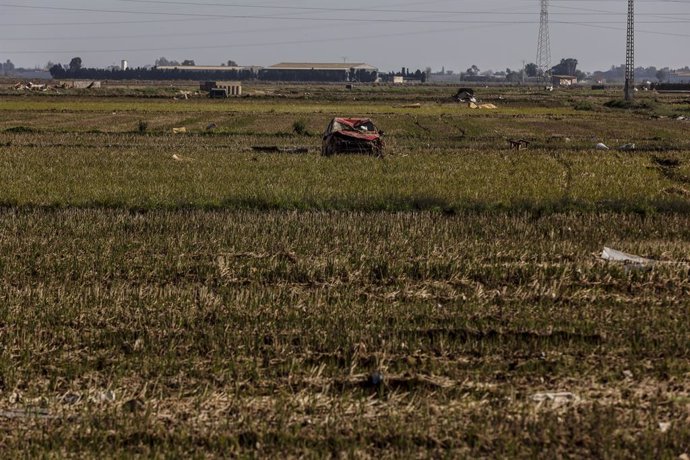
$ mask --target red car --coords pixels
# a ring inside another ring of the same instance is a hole
[[[322,155],[327,156],[342,153],[361,153],[379,156],[383,155],[385,146],[383,139],[383,131],[379,131],[370,119],[366,118],[334,118],[328,126],[323,136],[322,151]]]

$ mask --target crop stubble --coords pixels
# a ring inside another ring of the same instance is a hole
[[[260,156],[245,150],[251,143],[268,140],[286,144],[319,141],[252,127],[252,116],[290,126],[287,119],[258,109],[237,133],[172,137],[162,128],[144,136],[121,132],[84,132],[66,115],[62,130],[4,134],[0,224],[0,447],[10,455],[98,454],[108,445],[110,455],[400,455],[517,456],[676,457],[690,448],[690,360],[688,257],[690,237],[682,179],[686,155],[681,137],[642,140],[655,152],[593,154],[576,135],[572,146],[550,137],[568,129],[562,121],[544,121],[535,150],[519,154],[480,145],[483,134],[532,128],[518,119],[500,123],[500,115],[467,120],[468,129],[456,139],[466,114],[422,115],[392,130],[393,155],[387,159]],[[671,263],[640,271],[602,262],[595,255],[606,245]],[[642,119],[630,113],[607,129],[632,134]],[[571,401],[535,402],[537,392],[573,392]],[[5,108],[3,125],[15,124],[17,113]],[[595,127],[595,116],[588,113],[577,120]],[[415,128],[422,123],[440,135]],[[190,161],[172,161],[174,153]],[[655,148],[672,144],[672,152]]]

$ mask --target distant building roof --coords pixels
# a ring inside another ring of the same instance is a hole
[[[364,63],[279,63],[269,67],[269,69],[284,70],[342,70],[359,69],[375,71],[379,69]]]

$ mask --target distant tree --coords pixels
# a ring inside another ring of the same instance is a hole
[[[580,70],[576,70],[576,71],[574,74],[578,81],[583,81],[587,79],[588,77],[586,73]]]
[[[565,75],[574,76],[577,70],[578,60],[573,58],[563,58],[558,65],[552,67],[551,72],[555,75]]]
[[[15,70],[15,67],[13,63],[8,59],[4,64],[0,62],[0,72],[6,74]]]
[[[537,77],[539,72],[539,70],[538,66],[534,63],[530,63],[525,66],[525,72],[528,77]]]
[[[238,66],[236,62],[237,61],[232,60],[228,60],[227,62],[227,66],[232,67],[236,67]]]
[[[506,81],[509,82],[514,83],[518,83],[522,81],[522,71],[517,72],[510,69],[510,68],[506,68]]]
[[[75,57],[70,61],[69,68],[70,72],[78,72],[82,67],[82,59],[79,57]]]
[[[60,64],[54,64],[49,70],[50,73],[53,78],[64,78],[66,74],[66,71],[64,67]]]
[[[480,71],[480,70],[476,65],[472,65],[471,67],[467,69],[466,73],[470,76],[475,76],[479,75]]]
[[[176,66],[180,65],[178,61],[170,60],[169,60],[164,57],[159,57],[161,58],[156,59],[155,63],[154,63],[156,67],[167,66]]]
[[[181,65],[184,66],[195,66],[195,61],[193,60],[184,60]]]
[[[670,71],[667,67],[662,69],[658,70],[656,74],[656,77],[659,82],[665,82],[669,80],[670,75]]]

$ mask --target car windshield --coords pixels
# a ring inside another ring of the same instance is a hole
[[[376,128],[373,123],[369,120],[364,120],[357,122],[353,123],[352,125],[335,121],[333,125],[333,131],[345,131],[368,132],[377,132]]]

